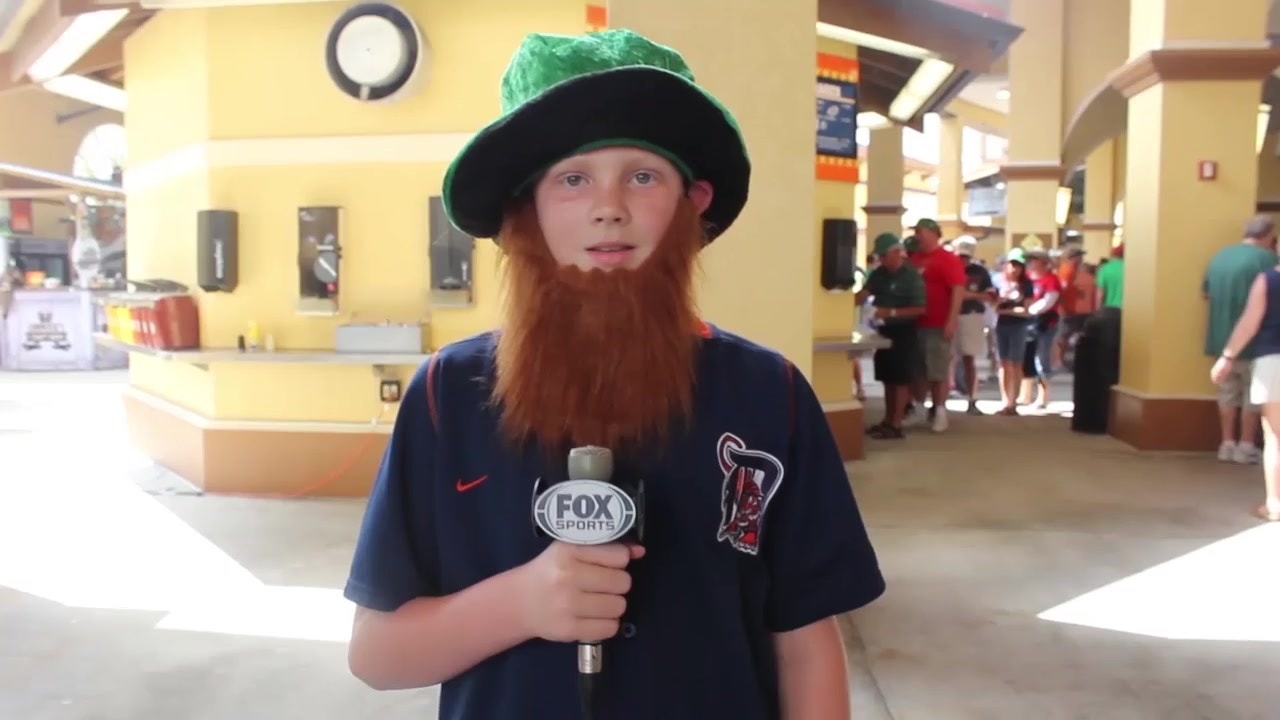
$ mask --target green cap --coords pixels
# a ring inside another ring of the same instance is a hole
[[[902,247],[902,241],[898,236],[890,232],[886,232],[877,236],[874,241],[874,252],[878,255],[882,256],[894,248]]]
[[[1020,247],[1013,247],[1007,254],[1005,259],[1009,262],[1013,262],[1024,265],[1026,264],[1026,252]]]
[[[927,230],[931,230],[937,233],[941,234],[941,228],[935,220],[927,218],[918,220],[914,227],[915,230],[919,230],[923,229]]]
[[[690,180],[704,180],[712,184],[712,202],[702,216],[707,242],[724,232],[740,214],[748,195],[750,164],[741,131],[733,115],[710,94],[698,86],[686,61],[676,50],[658,44],[630,30],[614,29],[578,36],[535,33],[527,36],[515,53],[502,78],[500,88],[501,116],[476,134],[449,166],[443,182],[443,204],[452,224],[473,237],[495,237],[501,228],[507,203],[556,162],[574,155],[611,146],[637,147],[665,156]]]
[[[908,253],[914,253],[918,251],[918,246],[919,242],[917,237],[914,234],[906,238],[903,242],[905,248]]]

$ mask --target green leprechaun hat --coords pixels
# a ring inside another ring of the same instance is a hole
[[[474,237],[494,237],[499,233],[506,204],[552,164],[578,153],[609,146],[637,146],[665,156],[690,180],[710,182],[714,198],[702,217],[709,242],[732,225],[746,203],[751,167],[740,129],[730,112],[694,81],[693,74],[680,54],[629,30],[617,29],[577,36],[529,34],[516,52],[501,81],[501,117],[477,133],[453,161],[443,180],[443,203],[449,218],[458,229]]]

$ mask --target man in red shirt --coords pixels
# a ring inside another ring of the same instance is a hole
[[[952,344],[966,283],[965,267],[959,257],[941,246],[941,233],[939,225],[933,219],[922,219],[914,227],[919,250],[911,256],[911,262],[919,269],[924,281],[926,292],[925,312],[918,320],[919,343],[923,364],[923,378],[933,403],[929,413],[935,433],[947,430],[947,417],[945,403],[949,389],[949,371],[953,349]]]

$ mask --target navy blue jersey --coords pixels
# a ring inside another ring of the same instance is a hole
[[[699,353],[694,417],[687,430],[672,438],[662,456],[620,462],[617,472],[642,476],[646,485],[645,557],[630,564],[633,584],[619,636],[606,642],[602,717],[624,719],[675,718],[762,720],[779,717],[778,674],[771,636],[868,604],[886,588],[825,415],[808,381],[777,353],[715,328],[708,328]],[[345,594],[355,604],[389,612],[415,598],[450,594],[536,558],[551,541],[534,533],[531,517],[532,486],[538,477],[563,477],[563,463],[549,464],[532,448],[523,453],[508,450],[499,434],[497,410],[490,402],[494,364],[494,335],[484,334],[439,349],[434,370],[420,369],[409,383],[366,512]],[[442,685],[441,720],[540,717],[573,720],[579,718],[575,644],[531,640],[483,662]]]

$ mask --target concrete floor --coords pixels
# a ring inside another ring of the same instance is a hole
[[[890,586],[886,597],[847,620],[852,664],[851,688],[859,720],[1226,720],[1280,716],[1280,573],[1280,527],[1262,525],[1248,514],[1260,497],[1260,471],[1199,456],[1141,456],[1106,438],[1073,435],[1065,418],[955,418],[949,434],[917,431],[898,444],[870,443],[870,458],[850,470]],[[360,501],[280,501],[201,497],[127,448],[118,401],[121,373],[49,375],[0,374],[0,720],[256,720],[377,717],[386,720],[433,717],[434,690],[375,694],[348,676],[344,646],[351,610],[339,596],[362,507]]]

